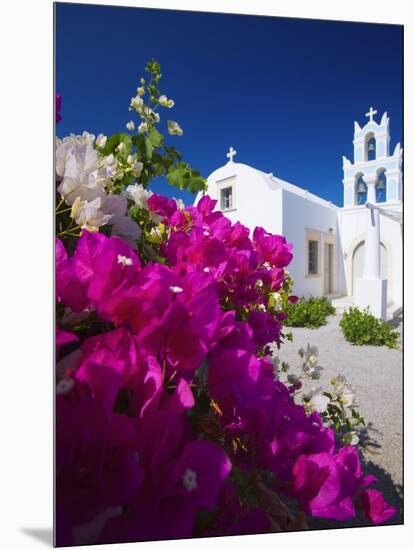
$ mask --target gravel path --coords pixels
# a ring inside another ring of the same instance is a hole
[[[402,421],[403,417],[402,402],[402,351],[385,347],[365,346],[353,346],[345,340],[339,326],[341,315],[335,315],[328,318],[328,325],[316,329],[286,327],[293,335],[293,342],[287,342],[276,352],[281,360],[290,363],[292,373],[300,373],[301,359],[296,352],[301,347],[306,348],[306,344],[317,346],[319,353],[319,364],[323,369],[321,379],[307,382],[304,390],[320,386],[328,391],[331,378],[339,374],[344,374],[349,382],[354,386],[360,406],[359,411],[365,420],[366,426],[360,434],[360,448],[365,465],[364,469],[377,476],[380,480],[378,486],[383,492],[388,501],[398,509],[398,514],[388,523],[402,523],[402,459],[403,455],[402,442]],[[324,522],[315,522],[314,528],[329,526]],[[357,520],[347,525],[363,525],[365,521]],[[401,333],[401,324],[398,329]]]

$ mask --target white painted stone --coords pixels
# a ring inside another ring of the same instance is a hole
[[[360,309],[364,309],[369,306],[370,313],[376,317],[386,320],[387,316],[387,280],[377,278],[371,279],[356,279],[356,286],[354,294],[354,306],[356,306]]]
[[[395,214],[402,211],[402,150],[400,144],[396,145],[392,154],[390,154],[389,117],[384,113],[379,124],[374,120],[375,109],[371,108],[367,114],[369,119],[363,128],[355,121],[354,128],[354,161],[342,157],[343,176],[344,206],[339,207],[287,181],[234,160],[235,150],[231,147],[227,156],[228,162],[209,175],[207,182],[207,193],[218,201],[216,209],[221,209],[220,197],[223,189],[231,188],[231,205],[225,212],[232,222],[239,221],[252,230],[257,226],[262,226],[269,232],[285,236],[288,242],[293,243],[294,259],[287,269],[294,281],[293,292],[298,295],[321,296],[326,292],[325,273],[327,263],[325,243],[334,245],[332,294],[351,297],[353,304],[355,272],[353,261],[356,250],[365,242],[365,251],[363,276],[367,279],[380,279],[380,245],[387,264],[388,302],[396,306],[402,306],[402,245],[401,226]],[[356,181],[361,174],[368,186],[367,202],[376,205],[375,186],[381,171],[385,171],[387,183],[386,200],[378,204],[381,211],[368,209],[364,204],[357,204]],[[320,268],[316,276],[307,274],[307,236],[310,232],[319,242]],[[367,141],[371,136],[375,136],[377,153],[375,160],[367,160]],[[196,203],[201,197],[200,193],[196,198]]]

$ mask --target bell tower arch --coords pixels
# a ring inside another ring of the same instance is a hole
[[[370,195],[370,203],[374,196],[374,202],[389,203],[401,202],[402,198],[402,149],[399,142],[395,147],[394,152],[390,155],[390,145],[389,118],[386,112],[384,112],[379,123],[374,118],[379,112],[371,107],[365,116],[369,119],[362,128],[356,120],[354,124],[354,138],[353,143],[354,155],[353,162],[343,155],[343,163],[344,207],[352,207],[365,204],[369,198],[366,188],[368,181],[374,186],[375,193]]]

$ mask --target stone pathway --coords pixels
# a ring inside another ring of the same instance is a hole
[[[339,374],[344,374],[349,382],[354,386],[360,406],[359,411],[365,418],[366,427],[360,432],[360,448],[366,471],[377,476],[381,480],[377,486],[383,492],[389,503],[398,508],[398,514],[388,523],[402,523],[402,485],[403,481],[402,462],[403,452],[402,445],[403,399],[402,378],[402,354],[401,349],[396,350],[385,347],[367,346],[354,346],[346,341],[339,326],[341,315],[335,315],[328,318],[328,324],[318,329],[285,327],[293,334],[293,342],[287,342],[276,352],[281,360],[290,363],[292,373],[300,372],[301,360],[297,353],[300,347],[306,347],[307,343],[319,347],[319,365],[324,368],[321,379],[307,382],[304,390],[319,386],[328,391],[331,378]],[[324,522],[317,521],[313,527],[318,528],[332,526],[332,522],[328,525]],[[363,525],[364,521],[356,520],[346,525]],[[401,332],[401,323],[397,329]]]

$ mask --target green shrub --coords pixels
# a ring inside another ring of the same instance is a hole
[[[285,326],[298,327],[317,328],[321,326],[326,325],[327,321],[326,317],[335,313],[335,309],[326,297],[313,297],[306,299],[302,297],[296,304],[288,304],[285,310],[288,316],[284,322]]]
[[[357,345],[364,345],[368,344],[380,346],[385,345],[391,348],[398,348],[398,343],[399,335],[391,325],[387,322],[372,316],[367,308],[362,311],[355,307],[350,307],[349,310],[344,312],[340,324],[343,333],[346,340]]]

